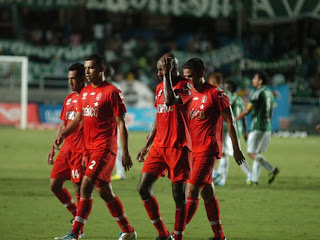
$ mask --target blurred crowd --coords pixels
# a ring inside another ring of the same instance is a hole
[[[153,89],[155,85],[156,73],[156,60],[165,52],[179,50],[192,53],[206,53],[222,47],[234,42],[239,42],[235,27],[235,19],[213,20],[207,19],[162,17],[158,17],[157,27],[144,23],[144,14],[124,14],[115,21],[110,21],[113,17],[108,17],[106,13],[88,13],[86,10],[84,16],[78,16],[74,14],[69,14],[60,15],[55,12],[50,12],[44,16],[42,12],[30,11],[26,9],[22,11],[23,29],[22,38],[28,42],[40,46],[53,45],[74,46],[95,41],[98,53],[105,56],[107,60],[114,68],[116,73],[115,77],[116,81],[130,80],[134,79],[142,82]],[[297,34],[301,29],[301,22],[296,22],[274,27],[270,30],[263,27],[256,29],[244,25],[241,38],[245,58],[268,62],[292,57],[298,55],[302,56],[302,63],[298,66],[293,68],[272,70],[268,71],[274,85],[285,83],[290,83],[294,96],[318,96],[320,92],[320,39],[308,30],[305,36]],[[226,80],[231,79],[236,80],[244,88],[248,87],[253,71],[239,71],[239,62],[235,62],[216,69],[209,66],[208,72],[217,71],[222,72]],[[6,38],[16,38],[14,34],[7,34]],[[9,15],[2,15],[2,22],[6,17],[10,19]],[[65,19],[58,22],[56,17]],[[37,62],[43,60],[30,58]],[[39,22],[39,17],[44,20]],[[151,21],[149,17],[147,21]]]

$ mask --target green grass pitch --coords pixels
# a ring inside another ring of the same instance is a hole
[[[290,240],[297,239],[316,240],[320,239],[320,224],[320,158],[319,135],[303,139],[281,138],[273,137],[269,150],[265,155],[270,162],[279,167],[280,173],[274,184],[268,186],[266,169],[261,171],[260,186],[254,187],[245,185],[245,176],[231,157],[228,179],[225,187],[215,187],[220,205],[222,224],[228,240],[269,240],[273,239]],[[45,131],[35,130],[21,131],[10,128],[0,128],[0,235],[2,239],[49,239],[66,234],[70,228],[70,222],[71,216],[52,194],[48,188],[51,166],[47,165],[46,156],[56,131]],[[138,233],[138,239],[150,240],[156,238],[157,234],[149,219],[136,190],[142,165],[134,159],[138,151],[143,145],[146,133],[134,133],[130,134],[130,145],[131,155],[134,160],[134,167],[126,176],[126,180],[113,182],[113,189],[123,202],[126,213],[130,221]],[[116,239],[120,229],[101,199],[94,192],[93,199],[94,203],[92,212],[85,227],[86,240],[112,239]],[[154,193],[158,200],[162,217],[168,229],[173,231],[175,207],[171,194],[171,185],[167,178],[161,178],[155,185]],[[208,239],[212,234],[211,229],[205,214],[203,202],[201,199],[196,215],[186,230],[184,239],[189,240]],[[74,193],[69,182],[65,185]],[[242,141],[242,147],[245,151],[245,145]]]

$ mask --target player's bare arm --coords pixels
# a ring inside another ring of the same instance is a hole
[[[163,87],[165,102],[166,105],[169,106],[179,103],[182,103],[182,101],[179,95],[174,92],[172,84],[173,71],[175,68],[175,59],[174,59],[170,57],[165,57],[160,60],[162,65],[162,73],[164,77],[163,82]]]
[[[247,141],[248,135],[247,121],[246,117],[243,117],[242,120],[243,132],[243,136],[245,140],[246,141]]]
[[[64,139],[70,135],[77,130],[82,123],[82,114],[81,112],[77,112],[75,116],[74,120],[71,121],[68,125],[56,138],[54,142],[54,148],[57,149],[58,149]]]
[[[125,170],[126,171],[130,170],[130,169],[133,165],[131,157],[129,153],[128,146],[128,132],[125,124],[124,117],[125,116],[119,116],[115,117],[119,130],[120,138],[122,149],[122,164]]]
[[[236,128],[236,124],[234,119],[231,107],[230,106],[228,107],[223,109],[221,113],[223,117],[223,118],[226,122],[228,127],[228,131],[232,142],[234,153],[234,158],[238,165],[240,165],[244,162],[245,158],[241,150],[240,144]]]
[[[235,120],[236,122],[241,119],[248,115],[252,110],[253,109],[253,105],[249,103],[246,109],[243,111],[237,116],[236,116]]]
[[[47,161],[48,159],[48,164],[51,165],[55,162],[54,161],[53,159],[55,154],[54,142],[53,145],[52,145],[48,154]],[[60,135],[60,134],[65,128],[65,121],[62,120],[58,127],[56,134],[56,137]]]
[[[138,162],[144,162],[145,159],[144,158],[145,156],[148,152],[152,144],[156,134],[157,129],[156,118],[154,121],[150,132],[146,138],[146,143],[144,147],[138,152],[137,157]]]

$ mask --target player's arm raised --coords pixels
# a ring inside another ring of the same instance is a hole
[[[179,103],[182,103],[182,101],[179,95],[174,92],[172,84],[172,73],[175,68],[175,61],[173,58],[167,57],[169,58],[163,58],[162,60],[163,76],[165,76],[163,82],[163,87],[165,102],[166,105],[169,106]]]
[[[244,162],[245,158],[241,150],[236,128],[236,124],[234,119],[231,107],[230,106],[228,107],[223,109],[221,113],[228,126],[228,130],[230,137],[231,138],[234,151],[234,158],[238,165],[240,165]]]
[[[150,132],[146,138],[146,143],[144,147],[138,152],[137,156],[137,160],[140,162],[144,162],[144,158],[145,156],[148,152],[151,145],[152,144],[156,134],[157,129],[156,118],[154,121]]]
[[[51,165],[54,163],[53,158],[55,154],[55,151],[54,142],[53,145],[52,145],[50,150],[48,154],[48,164]],[[61,120],[61,122],[58,127],[57,132],[55,137],[59,136],[61,133],[65,128],[65,121]]]
[[[82,114],[81,112],[77,112],[74,119],[70,122],[66,128],[57,136],[54,142],[54,148],[58,149],[58,148],[61,144],[63,140],[77,130],[82,123]]]
[[[124,117],[122,114],[121,116],[117,116],[115,117],[119,130],[120,138],[122,149],[122,164],[126,172],[127,171],[133,166],[133,165],[130,154],[129,155],[128,144],[128,132],[125,124]]]

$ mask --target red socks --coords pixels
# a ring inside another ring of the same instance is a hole
[[[213,198],[206,201],[205,202],[205,206],[207,214],[208,219],[210,223],[215,236],[215,238],[219,238],[224,239],[225,236],[223,232],[220,218],[220,214],[219,205],[216,197],[214,196]]]
[[[124,214],[123,206],[119,198],[117,196],[111,201],[106,203],[106,205],[108,208],[111,214],[117,222],[120,227],[121,228],[123,233],[127,233],[134,232],[134,230],[130,224],[127,218],[125,212]]]
[[[160,215],[158,202],[154,196],[153,195],[150,199],[144,200],[143,201],[144,206],[146,210],[153,225],[154,225],[158,232],[159,237],[165,237],[169,235],[169,233],[164,224]]]
[[[191,220],[195,214],[196,211],[198,207],[199,202],[199,198],[189,197],[187,199],[187,215],[186,224],[189,224]]]
[[[68,210],[75,218],[77,210],[77,206],[74,202],[70,193],[66,188],[62,188],[59,192],[54,193],[54,194],[60,201]]]
[[[88,217],[91,211],[92,207],[92,199],[82,198],[80,198],[77,214],[75,218],[74,224],[72,229],[72,233],[76,234],[77,238],[79,234],[79,233],[83,231],[83,225],[85,224]]]
[[[174,236],[175,240],[182,240],[186,224],[187,210],[187,205],[185,204],[184,206],[179,208],[177,206],[176,209],[175,219]]]

